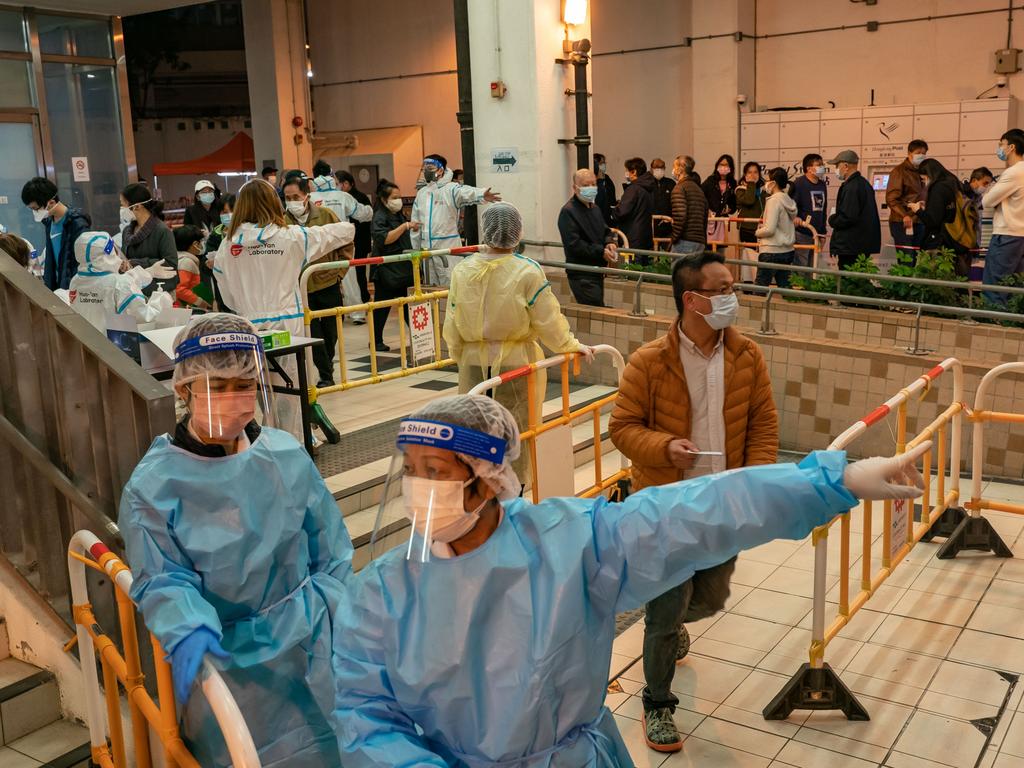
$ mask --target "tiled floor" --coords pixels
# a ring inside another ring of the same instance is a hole
[[[618,678],[624,692],[608,694],[608,701],[638,767],[729,766],[760,768],[1024,768],[1024,684],[1010,684],[1024,669],[1024,562],[968,553],[950,562],[932,557],[939,544],[920,544],[826,650],[826,658],[872,717],[869,722],[848,722],[841,713],[797,711],[786,721],[764,721],[761,711],[807,658],[813,594],[813,559],[810,543],[778,541],[740,555],[733,583],[733,595],[724,613],[689,627],[692,639],[691,655],[677,668],[673,688],[682,703],[674,718],[686,737],[682,753],[663,755],[646,748],[641,725],[643,672],[638,661]],[[610,674],[625,668],[642,653],[642,619],[616,638]],[[987,513],[1010,547],[1024,552],[1021,520],[1010,515]],[[985,496],[1024,503],[1024,487],[990,483]],[[972,721],[1000,717],[990,740]],[[830,568],[828,601],[838,600],[838,568]],[[851,552],[851,589],[856,589],[861,569]],[[830,550],[830,565],[839,558]],[[850,527],[857,530],[857,512]]]

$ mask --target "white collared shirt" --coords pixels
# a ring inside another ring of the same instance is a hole
[[[679,330],[679,352],[686,380],[690,403],[691,427],[688,439],[703,451],[720,451],[722,456],[699,456],[692,469],[685,471],[684,477],[688,479],[724,471],[726,467],[724,409],[725,380],[724,373],[724,332],[720,333],[717,343],[709,356],[705,356],[685,334],[680,323]]]

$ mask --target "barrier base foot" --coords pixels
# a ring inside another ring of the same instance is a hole
[[[999,557],[1013,557],[1013,553],[1003,541],[987,519],[983,517],[966,516],[937,552],[936,557],[940,559],[954,559],[961,551],[973,551],[990,552]]]
[[[968,515],[967,511],[961,507],[949,507],[933,522],[929,531],[922,536],[921,540],[925,542],[931,542],[936,536],[948,539],[954,534],[962,522]],[[914,515],[916,520],[920,519],[918,515]]]
[[[870,721],[868,713],[827,662],[820,668],[813,668],[809,663],[804,663],[795,675],[791,678],[780,692],[763,710],[763,717],[767,720],[784,720],[795,710],[840,710],[851,721]]]
[[[318,402],[311,405],[311,415],[313,424],[320,426],[327,440],[331,444],[338,444],[340,441],[340,433],[327,416],[322,407]]]

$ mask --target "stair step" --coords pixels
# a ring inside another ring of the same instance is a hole
[[[0,745],[9,744],[29,734],[60,719],[61,715],[59,693],[55,679],[51,673],[16,659],[8,658],[0,661]]]
[[[75,768],[87,765],[91,755],[88,729],[66,720],[58,720],[0,748],[0,766],[7,768],[28,768],[32,766],[44,766],[48,768]]]

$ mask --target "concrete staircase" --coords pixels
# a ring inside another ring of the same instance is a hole
[[[5,621],[0,617],[0,768],[34,768],[41,766],[56,768],[89,767],[90,749],[88,731],[80,725],[62,718],[58,686],[52,673],[10,657],[8,635]]]

